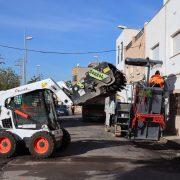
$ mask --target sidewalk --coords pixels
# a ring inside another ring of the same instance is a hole
[[[164,136],[163,139],[165,139],[167,142],[168,143],[172,145],[179,146],[180,146],[180,136],[176,136],[174,135],[172,136]]]

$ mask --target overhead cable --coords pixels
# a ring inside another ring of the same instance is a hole
[[[97,51],[90,51],[82,52],[84,51],[68,52],[52,51],[38,50],[32,49],[28,49],[28,51],[37,53],[50,54],[65,55],[80,55],[93,54],[97,54],[108,53],[115,52],[121,50],[123,50],[119,48],[120,49],[112,49]],[[23,51],[27,50],[25,48],[21,48],[13,46],[6,45],[0,44],[0,47],[5,48],[16,50]],[[132,48],[140,47],[140,45],[136,46],[129,47]],[[123,49],[125,49],[127,47],[125,46]]]

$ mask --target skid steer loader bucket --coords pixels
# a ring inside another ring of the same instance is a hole
[[[86,74],[85,78],[80,81],[77,82],[72,88],[73,93],[72,94],[71,98],[73,99],[74,104],[82,105],[84,103],[88,101],[101,96],[106,97],[116,93],[117,91],[121,91],[125,87],[126,83],[126,79],[123,73],[118,70],[115,66],[111,64],[106,62],[103,62],[94,68],[91,68]]]

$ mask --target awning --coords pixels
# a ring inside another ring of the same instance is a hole
[[[139,58],[127,58],[126,60],[125,58],[125,63],[126,65],[139,66],[149,67],[150,66],[161,65],[164,63],[162,61],[158,60],[154,60]]]

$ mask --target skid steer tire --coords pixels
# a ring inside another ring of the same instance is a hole
[[[12,133],[6,131],[2,131],[1,133],[0,131],[0,157],[9,158],[15,155],[16,149],[17,144],[15,139]]]
[[[62,128],[63,134],[62,141],[60,149],[63,150],[65,150],[67,148],[71,141],[71,137],[69,133],[66,129]]]
[[[55,147],[55,142],[53,136],[47,132],[38,132],[36,133],[31,137],[29,145],[29,150],[30,152],[33,156],[34,157],[38,159],[42,159],[50,157],[54,151]]]

